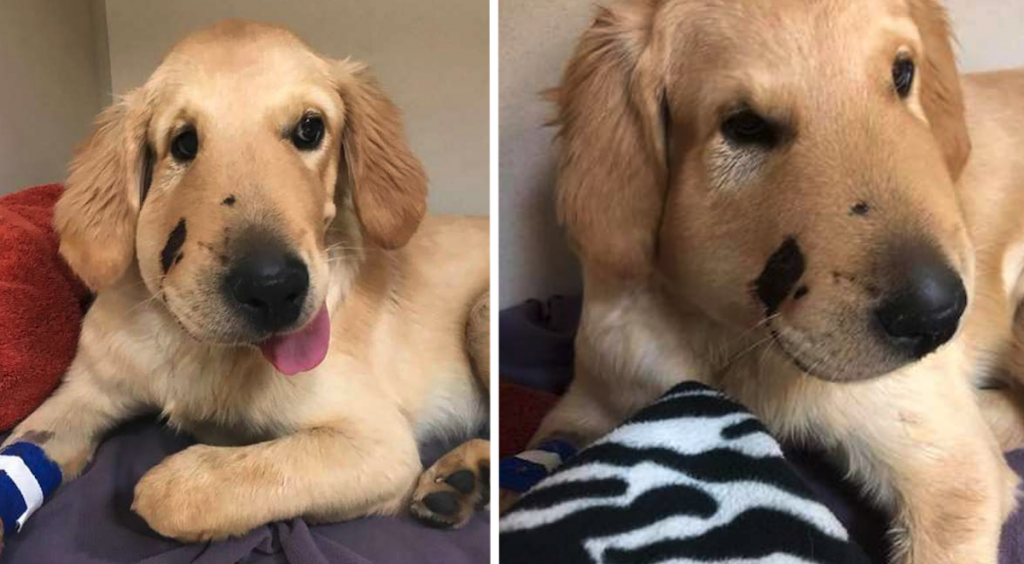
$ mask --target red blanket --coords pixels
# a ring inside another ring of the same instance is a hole
[[[56,387],[73,359],[76,351],[84,304],[89,298],[88,290],[76,278],[58,254],[58,240],[51,226],[53,207],[62,192],[62,185],[52,184],[33,188],[0,198],[0,431],[8,430],[32,412]]]

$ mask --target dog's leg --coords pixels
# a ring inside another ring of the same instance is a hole
[[[973,399],[971,391],[951,365],[934,362],[932,367],[847,388],[825,383],[814,383],[820,394],[803,398],[806,405],[814,405],[814,414],[802,423],[812,439],[825,440],[825,445],[836,453],[865,492],[893,514],[892,534],[895,562],[902,564],[995,564],[1002,523],[1015,508],[1015,492],[1019,479],[1007,466]]]
[[[987,374],[986,389],[976,390],[976,395],[981,411],[1004,451],[1015,450],[1024,446],[1024,316],[1019,309],[1007,333],[1003,335],[1000,331],[1002,324],[990,323],[978,331],[984,338],[973,337],[976,342],[992,341],[1005,343],[1005,347],[990,347],[1001,351],[998,364]],[[980,307],[988,307],[989,311],[983,317],[989,319],[1001,319],[1007,317],[1011,308],[1002,301],[991,298],[981,303]],[[994,332],[998,335],[994,337],[988,335]]]
[[[220,539],[239,535],[268,522],[302,516],[316,522],[334,522],[367,515],[393,514],[403,508],[421,470],[415,439],[404,416],[386,402],[359,406],[373,417],[356,416],[301,430],[278,439],[243,447],[218,447],[196,445],[170,457],[148,472],[136,486],[133,507],[157,533],[186,542]]]
[[[897,491],[893,531],[894,551],[900,564],[992,564],[996,563],[1002,525],[1015,507],[1015,493],[1018,481],[988,437],[962,436],[943,438],[936,437],[924,445],[905,444],[918,452],[898,452],[879,453],[881,458],[892,457],[878,469],[892,481]],[[947,433],[948,421],[932,421],[933,427],[927,431],[927,423],[918,427],[921,432]],[[973,415],[978,425],[968,425],[983,434],[985,430],[978,416]],[[877,445],[881,449],[896,445]]]
[[[531,449],[544,441],[554,439],[568,443],[578,450],[583,448],[609,432],[617,425],[626,420],[631,414],[627,408],[610,401],[613,396],[601,392],[600,381],[580,373],[585,369],[580,362],[576,367],[574,380],[564,395],[544,419],[528,445]],[[499,493],[499,513],[503,513],[522,497],[520,493],[502,489]]]
[[[469,313],[466,329],[466,335],[467,349],[475,376],[485,392],[489,391],[490,377],[490,292],[485,292],[476,299]]]
[[[103,434],[112,427],[136,413],[139,406],[138,402],[115,389],[99,384],[90,373],[78,367],[76,361],[65,380],[55,393],[13,431],[0,449],[17,442],[28,442],[39,446],[50,460],[59,465],[64,483],[79,476],[92,457]],[[0,552],[3,551],[4,526],[0,522]],[[0,500],[1,506],[6,500]]]
[[[975,391],[980,409],[991,431],[998,441],[1001,449],[1006,452],[1019,449],[1024,447],[1024,399],[1021,395],[1019,387],[1015,386],[1001,389],[984,389]]]
[[[14,430],[3,446],[20,441],[31,442],[41,447],[48,457],[60,467],[65,482],[78,476],[89,462],[103,434],[117,424],[138,413],[141,406],[139,402],[117,386],[104,384],[92,374],[81,367],[81,360],[77,358],[65,381],[56,392]]]
[[[487,506],[489,502],[490,442],[474,438],[445,455],[421,475],[410,506],[412,514],[429,525],[446,528],[457,528],[468,522],[474,510]],[[490,366],[490,335],[489,292],[485,292],[475,300],[468,317],[466,329],[467,348],[475,376],[485,393],[483,398],[488,398]]]

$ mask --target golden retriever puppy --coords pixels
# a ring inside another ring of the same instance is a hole
[[[149,80],[100,115],[95,131],[76,155],[54,218],[64,258],[98,295],[85,319],[77,356],[58,391],[15,430],[10,441],[33,440],[71,480],[83,471],[105,431],[129,417],[152,410],[205,442],[170,457],[147,473],[136,487],[133,507],[158,533],[188,542],[242,534],[269,521],[303,516],[314,521],[336,521],[371,514],[392,514],[406,506],[431,525],[461,526],[485,495],[488,443],[471,440],[424,473],[416,441],[436,433],[468,433],[485,419],[488,382],[489,225],[485,218],[425,217],[427,182],[420,163],[406,144],[398,112],[360,63],[325,59],[284,28],[230,20],[193,34],[173,48]]]
[[[822,449],[877,503],[892,513],[893,563],[994,564],[1002,522],[1016,507],[1017,476],[1006,466],[1000,448],[1020,445],[1024,424],[1010,390],[1024,383],[1024,365],[1013,336],[1014,318],[1024,292],[1024,71],[959,77],[945,11],[937,0],[631,0],[603,9],[581,40],[556,93],[560,132],[559,215],[584,266],[585,304],[578,337],[575,381],[537,434],[587,444],[680,380],[697,379],[725,390],[753,409],[781,439]]]

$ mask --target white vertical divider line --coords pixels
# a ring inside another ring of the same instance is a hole
[[[489,406],[491,465],[490,494],[490,563],[499,564],[498,529],[499,492],[497,471],[498,465],[499,412],[498,407],[499,369],[499,311],[498,298],[500,294],[499,281],[499,223],[500,219],[499,200],[499,79],[499,13],[498,0],[489,0],[489,38],[489,190],[490,228],[490,364],[490,383]]]

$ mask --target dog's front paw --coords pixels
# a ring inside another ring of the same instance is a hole
[[[237,499],[232,499],[233,484],[225,460],[218,462],[222,457],[217,447],[197,445],[168,458],[145,474],[135,488],[132,509],[144,519],[152,529],[164,536],[184,542],[195,542],[220,539],[244,534],[261,523],[251,523]]]
[[[423,523],[436,528],[459,528],[466,524],[472,516],[475,510],[487,506],[489,502],[489,462],[482,460],[472,465],[461,448],[444,457],[421,475],[413,495],[410,510],[413,516]]]

